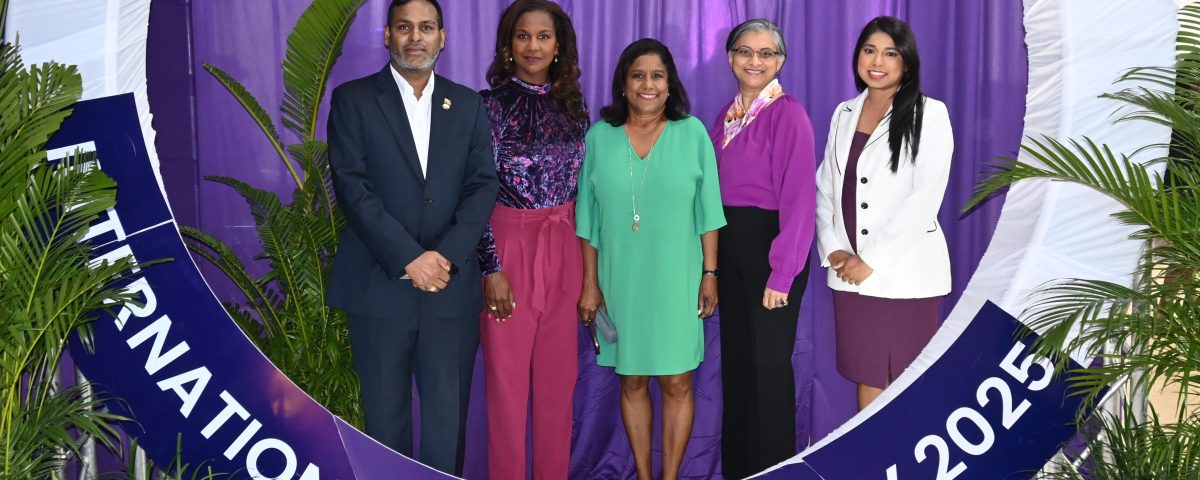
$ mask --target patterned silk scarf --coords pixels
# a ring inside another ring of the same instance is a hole
[[[722,148],[728,145],[733,138],[756,119],[759,114],[769,105],[785,94],[777,79],[773,79],[759,94],[747,110],[744,105],[740,94],[736,96],[725,117],[724,124],[724,139]]]

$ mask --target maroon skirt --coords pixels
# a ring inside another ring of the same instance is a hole
[[[875,297],[834,290],[834,306],[838,370],[847,380],[883,389],[906,369],[930,340],[940,325],[940,308],[943,297],[908,299],[895,299]],[[857,164],[861,153],[870,135],[864,132],[856,132],[850,150],[845,172],[841,207],[845,229],[853,249],[857,251],[856,237],[857,191]]]
[[[908,367],[926,345],[940,326],[940,309],[943,297],[908,299],[895,299],[867,296],[852,292],[834,291],[834,307],[838,371],[848,380],[882,389],[887,386]]]

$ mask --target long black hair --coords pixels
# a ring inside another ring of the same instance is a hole
[[[857,68],[859,56],[868,37],[877,32],[882,32],[891,37],[900,55],[905,67],[898,90],[893,100],[889,123],[889,136],[888,143],[891,151],[890,168],[893,173],[897,171],[902,148],[907,143],[910,156],[914,164],[918,153],[922,128],[925,96],[920,89],[920,61],[914,35],[906,23],[896,18],[888,16],[881,16],[873,19],[864,27],[856,43],[852,63],[852,69],[856,86],[860,92],[867,88],[866,83],[859,77]]]
[[[667,69],[668,93],[665,108],[665,115],[670,120],[680,120],[689,117],[690,105],[687,94],[679,77],[673,57],[667,47],[656,39],[644,38],[632,43],[624,49],[619,58],[612,82],[612,103],[604,107],[600,112],[602,119],[615,127],[622,126],[628,118],[629,104],[623,94],[628,71],[637,58],[649,54],[657,54]]]
[[[511,49],[514,30],[520,17],[529,12],[538,11],[546,12],[553,20],[558,49],[556,60],[550,65],[548,76],[552,83],[551,92],[556,104],[561,111],[571,117],[584,122],[588,121],[587,109],[579,81],[581,74],[578,64],[578,54],[576,36],[571,19],[558,4],[547,0],[517,0],[504,10],[498,25],[494,57],[487,71],[487,80],[490,86],[494,88],[508,81],[514,75],[515,66],[511,59],[513,55]]]

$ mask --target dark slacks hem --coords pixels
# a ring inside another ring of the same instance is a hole
[[[725,207],[727,226],[720,230],[719,262],[720,274],[718,281],[720,305],[721,357],[724,403],[722,426],[722,461],[724,477],[728,479],[746,478],[796,454],[795,385],[791,360],[794,347],[800,305],[808,278],[808,266],[796,277],[789,292],[787,306],[771,310],[762,307],[762,298],[771,269],[768,258],[771,243],[779,232],[778,213],[751,207]]]
[[[461,475],[464,457],[466,416],[476,352],[479,344],[478,314],[452,318],[439,318],[423,307],[413,311],[398,310],[392,318],[377,318],[350,314],[350,334],[355,367],[360,380],[362,401],[368,435],[405,456],[413,456],[412,388],[415,381],[420,403],[420,437],[416,459],[434,468],[450,474]]]

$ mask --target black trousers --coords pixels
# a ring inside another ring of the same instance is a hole
[[[376,318],[349,314],[350,337],[355,368],[359,378],[367,435],[404,455],[413,457],[412,386],[415,379],[421,403],[419,412],[421,424],[418,461],[446,473],[461,476],[464,458],[466,415],[475,357],[479,342],[479,314],[455,318],[438,318],[423,307],[415,312],[398,311],[394,318]]]
[[[725,213],[728,224],[720,230],[718,255],[722,378],[723,382],[722,461],[724,478],[740,480],[795,455],[796,451],[794,375],[791,360],[795,339],[800,304],[808,277],[808,264],[792,283],[786,307],[768,310],[762,306],[763,293],[771,270],[768,260],[770,245],[779,232],[778,212],[751,207],[726,207]]]

